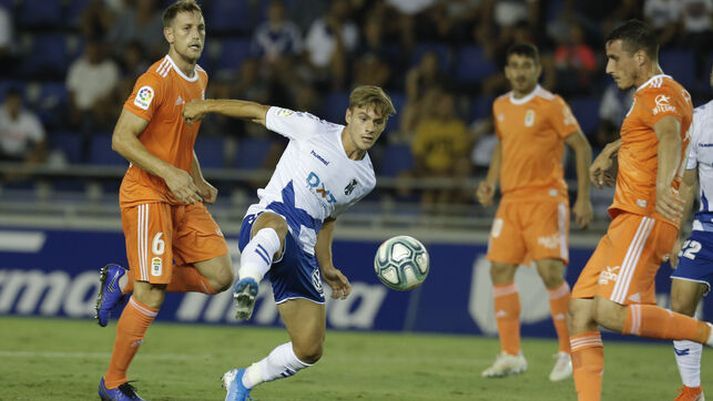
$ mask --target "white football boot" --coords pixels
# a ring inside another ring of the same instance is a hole
[[[573,373],[573,369],[570,354],[563,352],[559,352],[554,355],[555,364],[552,370],[549,375],[549,380],[553,382],[561,381],[571,377]]]
[[[506,354],[501,352],[496,358],[493,364],[482,372],[481,376],[485,378],[497,378],[524,373],[527,369],[527,362],[522,353],[515,355]]]

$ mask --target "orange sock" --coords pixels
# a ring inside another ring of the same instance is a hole
[[[685,315],[680,314],[654,305],[641,305],[635,304],[626,306],[627,312],[623,333],[639,336],[652,338],[674,340],[688,340],[700,343],[705,344],[709,337],[711,329],[706,323]]]
[[[551,313],[556,332],[558,337],[559,345],[559,351],[562,352],[570,353],[570,344],[569,333],[567,325],[567,318],[570,296],[570,288],[566,281],[559,287],[552,290],[548,290]]]
[[[182,293],[187,292],[198,292],[211,295],[218,293],[209,283],[208,279],[203,276],[196,268],[191,265],[182,265],[180,266],[174,266],[173,272],[171,280],[166,289],[167,292],[178,292]],[[133,291],[134,283],[134,278],[130,276],[126,286],[122,289],[122,293],[126,294]]]
[[[118,322],[117,328],[117,332],[109,367],[104,377],[107,388],[115,388],[128,381],[126,373],[131,362],[139,347],[143,342],[144,336],[148,328],[154,320],[157,314],[158,310],[149,307],[137,301],[131,297],[122,314]]]
[[[493,290],[495,313],[501,347],[502,352],[512,355],[516,355],[520,353],[520,304],[518,291],[514,283],[503,285],[495,285]]]
[[[592,331],[574,335],[570,338],[571,344],[571,355],[573,366],[573,373],[576,391],[578,396],[578,401],[600,401],[601,397],[602,377],[604,366],[604,358],[603,345],[599,331]]]

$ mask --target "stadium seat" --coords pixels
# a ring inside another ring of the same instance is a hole
[[[128,166],[128,161],[111,149],[111,135],[107,133],[96,133],[91,139],[89,162],[92,164],[102,165],[123,166]]]
[[[692,90],[696,84],[695,67],[695,57],[692,51],[679,49],[667,49],[665,50],[661,50],[659,59],[661,67],[666,74],[671,76],[686,88]],[[706,77],[709,72],[710,71],[706,71]]]
[[[67,162],[71,164],[81,163],[81,137],[79,133],[58,131],[59,132],[48,132],[48,138],[49,148],[53,150],[58,150],[62,152]]]
[[[62,5],[62,1],[32,0],[23,0],[20,4],[18,12],[18,21],[20,26],[33,28],[34,27],[40,28],[55,27],[61,26],[63,22]]]
[[[246,33],[251,31],[252,27],[253,14],[248,0],[214,0],[209,3],[208,11],[206,9],[206,25],[211,32],[228,33],[242,32]]]
[[[457,54],[454,64],[455,65],[454,76],[455,80],[466,85],[479,84],[486,78],[497,72],[497,66],[487,58],[482,48],[478,46],[463,46]]]
[[[196,141],[194,148],[199,161],[202,168],[221,168],[225,167],[225,149],[223,137],[199,136]]]
[[[491,96],[479,95],[471,98],[470,110],[468,118],[469,118],[468,123],[488,117],[492,116],[492,104],[495,99]]]
[[[217,70],[229,70],[237,72],[244,60],[250,57],[251,43],[250,39],[225,39],[219,45],[219,55],[213,67]]]
[[[89,4],[91,0],[69,0],[65,9],[65,20],[68,21],[69,25],[73,27],[79,27],[81,16],[82,14]]]
[[[349,104],[349,93],[342,91],[335,91],[329,93],[324,97],[324,101],[320,117],[331,122],[339,124],[345,124],[345,112]]]
[[[411,55],[411,66],[418,65],[425,54],[433,51],[437,56],[440,68],[444,71],[448,70],[450,59],[450,49],[446,44],[437,42],[426,42],[424,43],[420,43],[416,45]]]
[[[415,165],[414,158],[409,144],[389,144],[384,151],[380,169],[377,173],[384,176],[393,177],[397,176],[401,173],[409,171],[413,169]]]
[[[403,108],[406,102],[406,95],[402,92],[393,92],[389,94],[395,109],[397,113],[389,118],[385,132],[386,133],[397,131],[400,127],[401,112],[403,112]]]
[[[253,169],[258,169],[262,168],[273,142],[268,138],[255,138],[249,137],[247,138],[243,138],[238,142],[237,151],[235,157],[235,167],[248,170]]]
[[[34,79],[41,78],[51,78],[64,79],[67,71],[68,63],[66,42],[66,38],[61,34],[41,34],[33,37],[31,43],[29,55],[25,58],[22,69],[23,74]]]
[[[578,121],[582,130],[586,136],[591,136],[595,134],[599,123],[599,100],[594,97],[581,97],[570,99],[568,101],[573,113]]]

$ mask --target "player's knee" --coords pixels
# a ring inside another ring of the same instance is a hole
[[[323,351],[323,347],[321,342],[315,342],[311,343],[297,344],[293,343],[293,349],[298,359],[303,362],[310,365],[316,363],[321,358]]]
[[[145,282],[136,282],[134,286],[133,297],[142,304],[155,309],[159,309],[164,301],[166,285],[156,285]]]
[[[546,288],[551,289],[555,289],[561,286],[564,281],[563,275],[564,267],[561,261],[549,260],[551,261],[537,261],[537,270]]]
[[[571,299],[569,305],[569,320],[568,318],[570,332],[577,332],[590,331],[596,328],[596,323],[593,318],[592,313],[591,300],[585,299]]]
[[[597,297],[595,298],[594,315],[594,320],[600,325],[608,329],[621,332],[623,329],[626,316],[626,312],[624,307],[612,301]]]
[[[693,297],[686,293],[681,291],[672,291],[671,296],[671,309],[672,311],[690,316],[694,316],[697,305],[697,300]]]
[[[218,293],[222,292],[230,288],[234,280],[234,274],[230,266],[222,266],[217,271],[213,284],[215,289]]]
[[[513,283],[516,267],[511,265],[503,264],[493,263],[490,271],[491,279],[494,285],[504,285]]]

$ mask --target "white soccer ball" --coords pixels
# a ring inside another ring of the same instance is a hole
[[[429,271],[429,256],[425,247],[421,242],[410,236],[402,235],[393,237],[383,242],[379,247],[375,256],[374,263],[374,268],[377,276],[382,283],[393,290],[405,291],[413,289],[421,285],[427,276]]]

